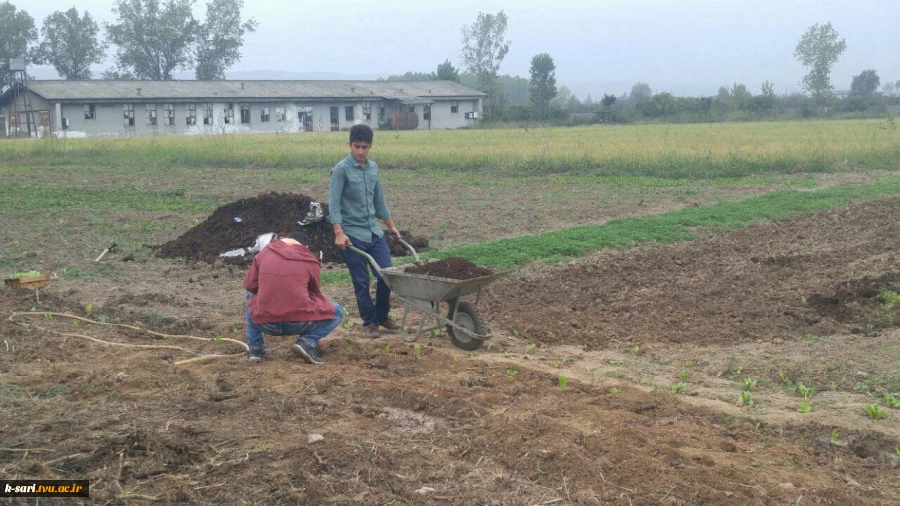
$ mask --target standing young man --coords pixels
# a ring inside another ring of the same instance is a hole
[[[292,232],[285,237],[271,242],[257,254],[243,282],[248,295],[245,308],[246,328],[250,361],[261,361],[265,355],[263,333],[276,336],[296,335],[297,339],[292,348],[294,352],[307,362],[318,365],[325,363],[318,350],[319,341],[324,338],[339,325],[343,317],[343,308],[336,303],[329,301],[321,291],[320,278],[320,260],[309,250],[310,238],[301,232]]]
[[[367,158],[375,135],[368,125],[359,124],[351,127],[349,140],[350,154],[332,168],[329,197],[329,220],[333,226],[336,245],[341,249],[343,258],[350,272],[365,335],[377,338],[379,326],[395,331],[400,326],[390,319],[390,290],[364,257],[348,249],[351,245],[371,255],[382,269],[392,266],[390,252],[384,233],[377,223],[377,219],[382,219],[388,231],[399,237],[400,233],[395,225],[385,202],[377,164]],[[377,279],[376,295],[374,302],[369,291],[369,271],[371,267]]]

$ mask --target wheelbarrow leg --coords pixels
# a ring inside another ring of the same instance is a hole
[[[409,311],[409,306],[408,306],[404,304],[404,310],[403,315],[401,321],[401,333],[406,333],[406,324]]]

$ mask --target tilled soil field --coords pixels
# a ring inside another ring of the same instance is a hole
[[[900,199],[883,199],[813,216],[705,237],[691,243],[606,253],[562,266],[532,266],[491,286],[480,304],[496,336],[476,353],[454,349],[443,336],[419,338],[415,346],[394,335],[366,340],[352,328],[340,328],[327,341],[325,367],[303,365],[289,351],[289,338],[267,338],[268,359],[255,366],[240,357],[175,365],[199,352],[237,353],[243,348],[226,338],[241,339],[241,268],[153,260],[135,269],[157,269],[159,281],[111,287],[99,281],[46,289],[38,305],[30,292],[1,291],[0,306],[29,314],[0,322],[0,477],[90,480],[94,504],[615,504],[619,505],[758,504],[900,504],[900,411],[884,406],[884,420],[867,418],[865,408],[900,388],[900,333],[890,293],[899,290],[896,250],[900,242]],[[208,338],[202,341],[89,322],[48,312],[63,312],[94,320]],[[744,378],[757,378],[748,404],[737,401]],[[329,287],[330,295],[352,308],[350,289]],[[800,383],[807,387],[811,413],[798,413]],[[156,347],[138,348],[98,343],[87,338]]]

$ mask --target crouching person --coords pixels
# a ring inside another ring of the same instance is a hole
[[[248,293],[245,310],[247,335],[250,361],[261,361],[265,355],[263,333],[275,336],[296,335],[297,339],[292,348],[295,354],[312,364],[323,364],[324,360],[319,352],[318,343],[338,326],[343,318],[343,309],[339,304],[329,301],[321,291],[320,278],[320,260],[309,250],[310,238],[302,232],[293,232],[282,238],[271,242],[257,254],[244,280],[244,287]]]

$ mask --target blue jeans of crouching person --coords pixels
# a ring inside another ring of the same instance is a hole
[[[318,345],[318,342],[332,332],[342,321],[344,314],[343,308],[335,302],[331,302],[335,312],[335,317],[330,320],[291,322],[285,322],[257,324],[252,321],[249,308],[245,303],[246,336],[249,348],[251,353],[257,352],[261,354],[264,350],[264,343],[263,334],[275,336],[298,336],[298,342],[301,338],[314,348]],[[248,300],[253,294],[247,293]]]

